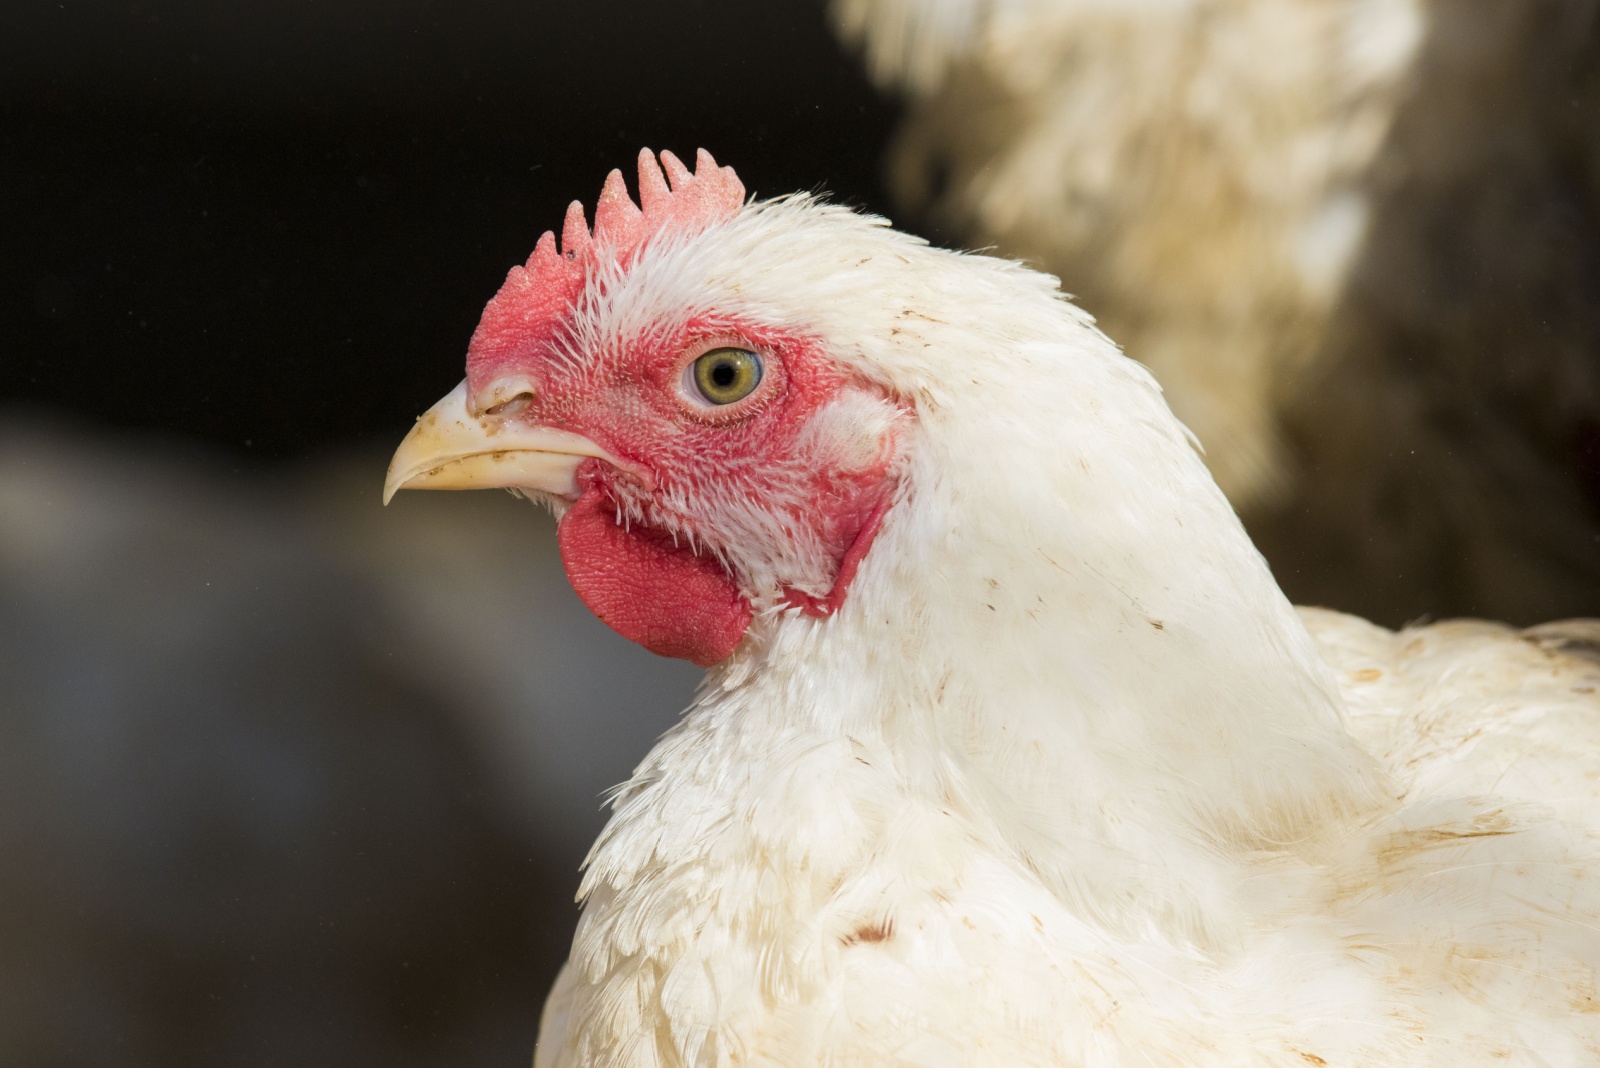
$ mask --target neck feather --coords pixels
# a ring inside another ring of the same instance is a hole
[[[780,612],[760,617],[742,651],[713,673],[685,723],[644,766],[626,795],[646,809],[644,794],[675,787],[728,795],[696,819],[709,825],[750,790],[791,783],[796,814],[782,822],[788,864],[810,866],[807,840],[824,841],[844,808],[885,805],[884,791],[920,797],[961,813],[987,847],[1017,858],[1088,919],[1120,927],[1153,927],[1197,942],[1229,937],[1216,917],[1238,917],[1252,859],[1305,847],[1326,825],[1370,811],[1387,797],[1381,774],[1348,734],[1336,689],[1304,629],[1145,370],[1118,354],[1079,312],[1060,302],[1054,338],[983,353],[960,392],[923,388],[899,497],[838,615],[823,621]],[[671,854],[674,841],[704,854],[704,826],[642,819],[636,827],[618,826],[598,844],[591,884],[625,879],[622,857]],[[805,781],[808,761],[852,758],[873,770],[820,798]]]

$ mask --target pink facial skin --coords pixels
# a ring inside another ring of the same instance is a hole
[[[579,472],[580,496],[562,518],[557,532],[565,569],[579,596],[609,627],[652,651],[710,666],[730,656],[755,615],[741,580],[753,572],[778,575],[782,603],[819,618],[836,611],[888,508],[894,445],[891,434],[864,460],[805,445],[804,432],[821,408],[852,390],[885,400],[882,390],[849,377],[810,340],[721,319],[701,319],[603,351],[560,356],[556,344],[496,346],[469,361],[468,388],[479,396],[494,382],[515,374],[534,384],[534,399],[515,418],[583,434],[620,462],[586,461]],[[709,406],[684,387],[684,369],[706,350],[729,345],[757,352],[763,358],[762,382],[751,395],[728,406]]]

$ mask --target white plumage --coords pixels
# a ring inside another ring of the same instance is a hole
[[[1207,462],[1292,594],[1397,622],[1424,614],[1484,614],[1528,621],[1600,610],[1600,305],[1596,305],[1600,28],[1594,0],[1502,4],[1475,0],[833,0],[842,36],[861,47],[875,80],[907,97],[907,118],[890,153],[889,180],[901,206],[948,239],[1040,263],[1096,312],[1107,332],[1158,376],[1176,412],[1205,442]]]
[[[1176,410],[1205,440],[1213,472],[1233,500],[1247,506],[1283,493],[1286,462],[1276,413],[1290,387],[1303,375],[1371,222],[1370,172],[1400,107],[1423,38],[1425,0],[999,0],[836,0],[835,11],[846,37],[864,44],[876,80],[910,90],[916,103],[895,148],[891,177],[903,202],[936,216],[967,239],[1000,245],[1008,254],[1044,263],[1102,314],[1111,333],[1172,390]]]
[[[1394,634],[1346,616],[1292,609],[1145,369],[1125,357],[1042,275],[1000,260],[943,252],[843,209],[798,197],[759,204],[691,239],[656,242],[575,307],[573,336],[601,338],[708,310],[813,338],[832,360],[910,402],[896,500],[839,613],[823,620],[781,608],[754,580],[763,546],[728,561],[761,611],[732,658],[710,671],[699,699],[619,791],[612,820],[591,852],[571,958],[545,1011],[538,1068],[707,1065],[1361,1066],[1593,1065],[1600,1056],[1600,899],[1595,862],[1600,666],[1568,650],[1593,647],[1592,624],[1527,634],[1476,624],[1445,624]],[[846,451],[885,432],[881,412],[830,418],[829,432]]]

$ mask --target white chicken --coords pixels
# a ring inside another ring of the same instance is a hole
[[[1400,622],[1427,613],[1536,619],[1600,612],[1600,196],[1600,9],[1590,0],[1513,3],[1425,0],[833,0],[841,34],[862,47],[874,80],[907,95],[907,118],[891,153],[890,182],[902,207],[950,238],[1041,264],[1096,312],[1103,327],[1162,381],[1175,411],[1205,442],[1207,462],[1291,594]]]
[[[542,1068],[725,1065],[1362,1066],[1594,1065],[1600,1057],[1600,905],[1595,830],[1600,824],[1600,666],[1586,658],[1600,634],[1584,622],[1521,633],[1485,624],[1442,624],[1394,634],[1348,616],[1291,608],[1146,369],[1121,354],[1046,276],[999,259],[941,251],[865,216],[800,195],[746,204],[737,178],[702,153],[694,174],[663,152],[671,190],[648,151],[640,159],[641,212],[614,171],[589,229],[574,204],[559,248],[548,233],[485,310],[461,385],[423,417],[396,453],[386,489],[511,486],[553,506],[567,575],[591,609],[628,638],[711,667],[699,699],[618,792],[613,816],[589,856],[572,955],[547,1005],[535,1064]]]

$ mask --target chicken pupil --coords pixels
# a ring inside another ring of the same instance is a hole
[[[722,361],[715,365],[711,374],[713,383],[719,387],[725,388],[731,386],[736,378],[737,370],[730,361]]]

